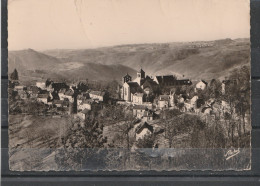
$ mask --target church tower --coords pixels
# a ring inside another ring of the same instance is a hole
[[[144,79],[145,77],[145,73],[141,67],[140,71],[137,72],[137,78],[139,78]]]
[[[137,76],[136,81],[141,87],[141,80],[144,80],[145,78],[145,73],[141,67],[140,71],[137,72]]]
[[[132,81],[132,77],[127,73],[122,79],[122,84],[124,84],[126,82]]]

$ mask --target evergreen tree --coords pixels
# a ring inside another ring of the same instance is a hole
[[[14,70],[11,74],[10,78],[12,79],[10,80],[18,80],[18,73],[16,69],[14,69]]]

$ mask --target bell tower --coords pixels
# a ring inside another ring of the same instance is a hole
[[[138,84],[141,85],[141,80],[145,78],[145,73],[142,69],[141,67],[140,71],[137,72],[137,78],[136,79]]]
[[[122,83],[124,84],[126,82],[132,81],[132,77],[127,73],[122,79]]]
[[[137,78],[139,78],[144,79],[145,77],[145,73],[141,67],[140,71],[137,72]]]

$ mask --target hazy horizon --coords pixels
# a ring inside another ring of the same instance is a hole
[[[250,40],[250,38],[233,38],[235,39],[227,38],[219,38],[221,39],[202,41],[203,40],[187,41],[170,42],[158,43],[140,43],[132,44],[128,43],[116,45],[112,45],[96,47],[86,48],[57,48],[41,49],[40,50],[32,48],[24,48],[16,50],[9,50],[8,48],[8,51],[15,51],[30,50],[28,49],[34,50],[40,52],[55,50],[83,50],[104,48],[125,46],[132,45],[142,45],[163,44],[180,43],[190,43],[195,42],[193,43],[200,42],[208,42],[222,40],[229,39],[233,40],[246,39]]]
[[[139,44],[164,43],[181,42],[206,41],[216,40],[229,38],[233,39],[250,37],[250,0],[188,0],[184,1],[180,0],[99,0],[101,1],[92,0],[8,0],[8,38],[9,50],[19,50],[31,48],[39,51],[57,49],[87,49],[122,45]]]

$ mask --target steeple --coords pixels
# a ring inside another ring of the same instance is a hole
[[[132,81],[132,77],[127,73],[122,79],[122,83],[124,84],[126,82]]]
[[[137,78],[141,78],[141,79],[145,78],[145,73],[142,68],[137,72]]]

